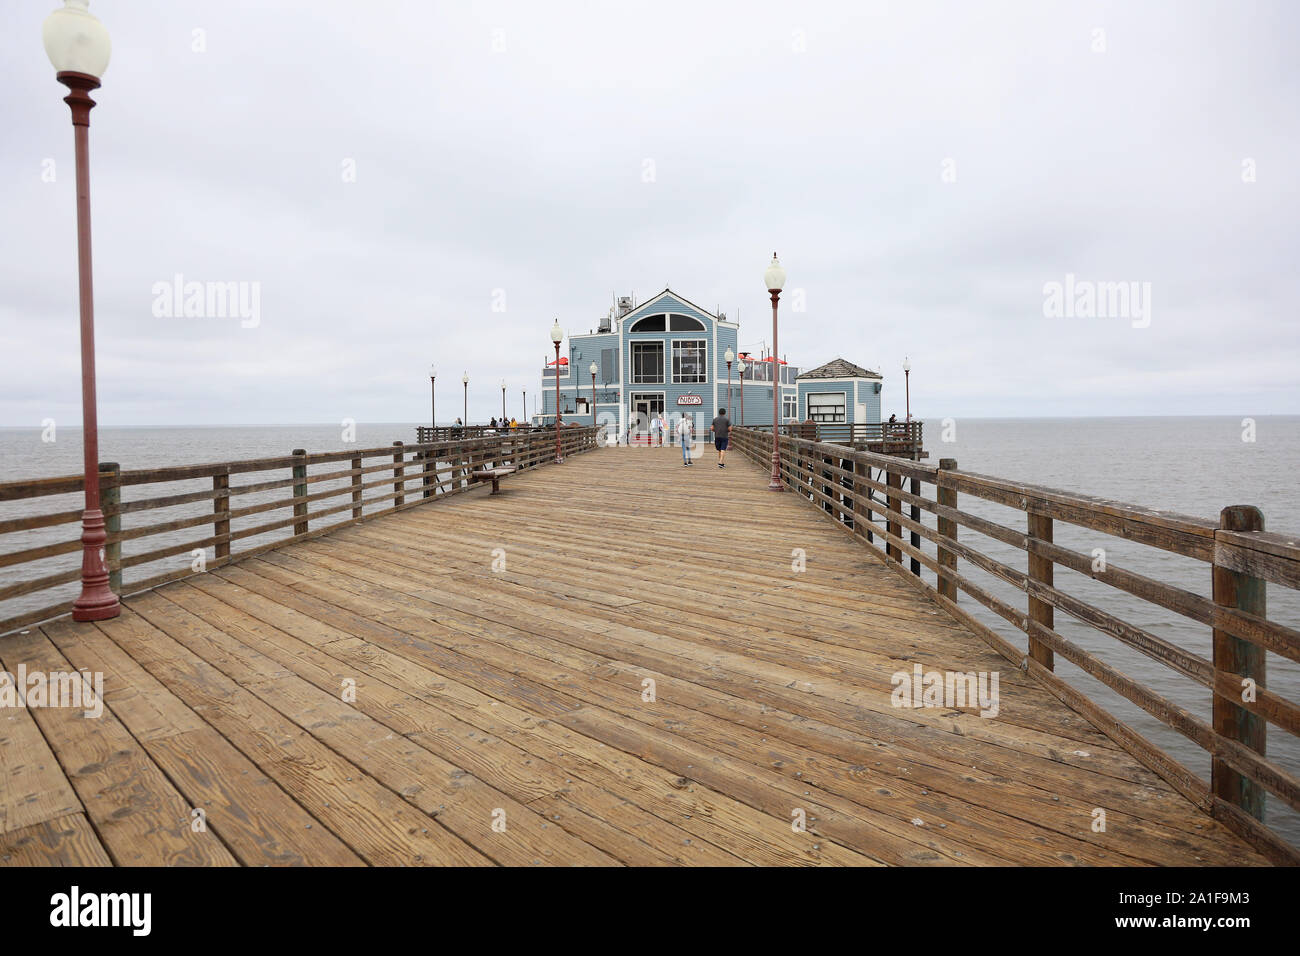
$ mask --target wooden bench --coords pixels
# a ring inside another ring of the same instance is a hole
[[[499,478],[512,474],[517,470],[514,466],[506,466],[471,471],[471,483],[490,481],[492,485],[491,494],[495,495],[499,493]]]

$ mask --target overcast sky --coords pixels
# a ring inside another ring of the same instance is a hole
[[[902,359],[911,355],[913,412],[922,416],[1300,413],[1299,100],[1300,5],[1285,2],[745,3],[494,3],[91,0],[115,46],[90,127],[100,415],[102,425],[422,420],[427,415],[430,361],[439,365],[440,420],[459,413],[461,371],[469,372],[472,421],[498,412],[503,376],[516,414],[520,388],[534,392],[554,317],[570,332],[589,331],[617,293],[646,299],[668,285],[696,304],[740,317],[742,346],[757,348],[772,335],[762,273],[774,248],[789,272],[780,351],[807,368],[840,356],[885,374],[885,411],[902,411]],[[41,22],[58,0],[6,0],[0,32],[0,210],[0,424],[80,421],[72,129],[41,40]],[[184,281],[259,283],[257,325],[232,317],[158,317],[154,285]],[[1085,282],[1149,282],[1148,316],[1045,315],[1045,285]]]

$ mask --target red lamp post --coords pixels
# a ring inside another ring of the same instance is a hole
[[[551,338],[554,344],[555,354],[556,416],[555,418],[556,442],[554,463],[560,464],[564,461],[561,450],[560,428],[561,424],[560,389],[560,345],[563,338],[563,333],[557,318],[551,331]]]
[[[732,398],[731,369],[735,356],[731,349],[727,349],[723,356],[726,363],[728,372],[728,380],[726,402],[726,407],[730,413],[732,410]]]
[[[778,300],[786,278],[786,274],[774,251],[773,259],[765,271],[764,281],[770,295],[772,305],[773,343],[771,354],[773,381],[773,425],[772,470],[767,490],[780,492],[784,490],[780,474],[779,444],[780,408],[781,397],[778,340]]]
[[[739,423],[743,428],[744,422],[744,375],[747,369],[747,366],[743,359],[737,364],[740,385],[739,398]]]
[[[65,0],[65,5],[48,16],[43,25],[43,43],[58,80],[70,90],[64,101],[70,107],[74,132],[76,177],[80,331],[82,384],[84,507],[82,519],[82,552],[81,593],[71,609],[74,621],[83,622],[110,619],[120,614],[120,602],[110,587],[104,551],[107,540],[105,520],[101,508],[99,481],[89,180],[88,132],[90,111],[95,104],[88,93],[100,86],[100,77],[106,68],[112,47],[105,27],[87,10],[88,0]]]

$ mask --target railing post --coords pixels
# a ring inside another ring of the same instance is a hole
[[[887,494],[887,511],[894,513],[901,513],[901,499],[892,491],[901,489],[902,476],[886,467],[886,483],[891,492]],[[895,538],[901,539],[902,529],[901,523],[896,520],[891,516],[887,522],[887,533]],[[902,559],[901,547],[891,541],[887,540],[886,545],[886,552],[888,556],[901,563]]]
[[[1028,574],[1031,581],[1050,586],[1054,585],[1054,563],[1051,558],[1039,555],[1030,550],[1028,554]],[[1028,511],[1028,536],[1050,544],[1053,540],[1053,519],[1033,511]],[[1028,612],[1031,620],[1049,629],[1054,628],[1054,606],[1031,595],[1028,601]],[[1049,670],[1054,670],[1054,652],[1031,633],[1028,637],[1029,656]]]
[[[401,440],[392,442],[394,448],[393,459],[395,466],[393,470],[394,478],[394,489],[395,495],[393,507],[401,507],[404,503],[404,483],[403,479],[404,473],[404,444]]]
[[[860,483],[862,477],[870,478],[870,467],[862,462],[855,455],[854,462],[853,504],[854,530],[855,534],[864,536],[869,543],[874,539],[870,530],[871,513],[865,502],[868,489]]]
[[[423,461],[422,481],[423,489],[423,497],[428,498],[434,496],[434,475],[433,466],[435,463],[436,453],[427,449],[421,453]]]
[[[350,460],[353,473],[351,477],[352,517],[356,519],[361,517],[363,509],[362,500],[362,457],[355,457]]]
[[[1223,673],[1240,677],[1243,685],[1248,678],[1261,688],[1266,683],[1266,652],[1262,647],[1215,628],[1213,634],[1213,664],[1216,674]],[[1213,567],[1213,600],[1216,605],[1236,609],[1262,618],[1266,616],[1266,585],[1263,579],[1231,570],[1216,563]],[[1262,756],[1266,753],[1266,720],[1215,693],[1213,697],[1212,708],[1213,729],[1218,734],[1241,743]],[[1262,821],[1264,815],[1265,791],[1260,785],[1241,775],[1216,756],[1212,760],[1212,789],[1215,796]],[[1225,531],[1242,532],[1263,532],[1265,520],[1257,507],[1243,505],[1224,508],[1221,513],[1220,528]]]
[[[954,578],[944,574],[942,568],[955,573],[957,562],[956,554],[940,545],[938,549],[938,563],[941,569],[938,578],[938,590],[940,595],[954,602],[957,600],[957,585]],[[955,510],[957,506],[957,493],[955,489],[939,483],[936,486],[936,496],[938,504]],[[943,538],[956,541],[958,532],[958,525],[955,519],[939,516],[938,521],[938,534]],[[939,466],[940,472],[958,469],[956,459],[940,459]],[[936,476],[936,482],[943,482],[945,477],[941,473]]]
[[[229,469],[227,466],[219,473],[212,476],[213,492],[214,535],[219,539],[225,536],[226,540],[218,540],[215,545],[215,555],[217,559],[228,558],[231,551],[231,543],[229,539],[230,529]]]
[[[301,483],[296,480],[293,486],[293,498],[298,499],[305,498],[307,494],[306,473],[306,464],[304,462],[292,465],[292,478],[297,479],[304,479]],[[307,533],[308,525],[306,518],[308,504],[304,501],[294,501],[294,515],[303,519],[294,523],[294,535],[300,535]],[[294,457],[305,457],[306,449],[294,449],[292,453]]]
[[[921,483],[919,478],[914,477],[910,479],[909,490],[912,495],[919,497],[921,488]],[[915,522],[920,523],[921,511],[919,504],[913,503],[910,508],[910,518]],[[921,562],[913,556],[910,563],[910,570],[915,575],[920,576],[921,570]],[[912,531],[910,535],[910,542],[913,548],[920,549],[921,540],[919,532]]]
[[[101,508],[105,517],[105,530],[110,538],[121,531],[120,498],[120,464],[115,462],[102,462],[98,465],[101,503]],[[104,561],[109,570],[109,586],[113,593],[120,595],[122,576],[120,565],[121,555],[121,541],[111,541],[105,544]]]

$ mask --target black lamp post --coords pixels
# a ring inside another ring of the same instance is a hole
[[[464,372],[462,378],[462,382],[464,390],[464,409],[462,422],[463,428],[468,428],[467,399],[467,391],[469,378],[467,372]]]
[[[905,373],[905,390],[906,412],[906,421],[910,423],[910,362],[906,355],[903,365]]]
[[[786,274],[774,252],[771,262],[765,271],[764,280],[770,295],[772,306],[773,336],[773,345],[771,353],[773,380],[773,426],[772,469],[768,491],[784,491],[780,476],[779,437],[781,389],[778,355],[778,300],[786,278]]]
[[[555,351],[555,376],[556,398],[555,420],[556,442],[554,463],[560,464],[564,461],[561,451],[560,429],[561,425],[560,390],[560,347],[563,337],[563,333],[557,318],[551,331],[551,337]]]

